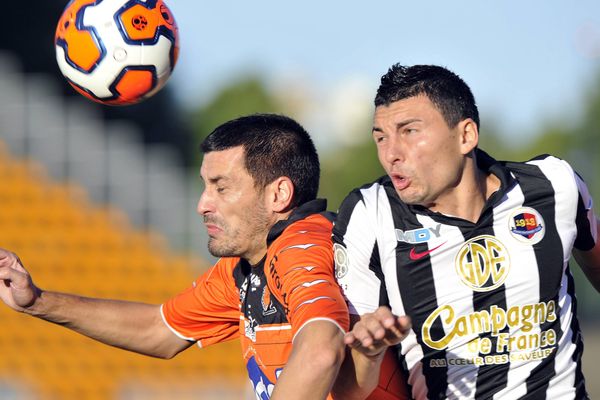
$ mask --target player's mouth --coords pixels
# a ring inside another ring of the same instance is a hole
[[[207,230],[208,235],[210,236],[214,236],[223,230],[218,226],[214,224],[210,223],[205,223],[205,226]]]
[[[394,186],[396,190],[401,191],[405,189],[409,186],[410,186],[411,181],[409,178],[399,174],[391,174],[390,177]]]

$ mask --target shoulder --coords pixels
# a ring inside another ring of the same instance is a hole
[[[547,154],[543,154],[523,162],[505,162],[506,167],[512,172],[519,174],[524,174],[532,176],[538,176],[539,178],[550,179],[564,177],[573,177],[575,172],[568,162],[555,156]]]
[[[374,181],[353,189],[345,198],[342,202],[338,214],[338,218],[346,218],[357,206],[361,206],[365,208],[373,208],[381,198],[387,197],[389,190],[393,190],[389,177],[387,175],[381,177]]]
[[[272,242],[267,251],[267,255],[265,266],[268,270],[270,275],[276,274],[283,276],[290,270],[300,266],[306,267],[309,266],[313,267],[326,266],[332,264],[333,256],[333,247],[331,237],[333,223],[327,216],[320,214],[313,214],[303,219],[295,222],[287,227],[277,239]]]
[[[333,219],[330,214],[320,213],[318,214],[312,214],[304,218],[289,225],[282,233],[269,247],[269,252],[278,253],[290,247],[309,248],[315,245],[327,245],[330,241],[331,232],[333,224]]]
[[[181,292],[164,303],[163,308],[167,312],[171,314],[175,313],[191,315],[200,312],[213,312],[216,314],[222,312],[224,307],[229,310],[237,310],[239,302],[239,293],[237,290],[233,276],[233,271],[238,264],[239,258],[221,258],[216,263],[197,278],[190,287]]]
[[[234,271],[239,264],[239,257],[225,257],[219,259],[214,265],[198,278],[196,282],[195,281],[196,286],[201,285],[220,286],[224,289],[235,289]]]
[[[354,190],[346,197],[339,209],[334,229],[334,237],[339,236],[344,236],[349,229],[353,230],[360,235],[372,236],[380,232],[383,226],[387,226],[387,222],[396,218],[403,219],[410,219],[414,218],[414,210],[408,205],[401,201],[389,177],[387,175]]]
[[[570,204],[576,206],[579,193],[585,185],[582,179],[567,161],[554,156],[545,154],[524,162],[507,162],[506,165],[515,177],[522,190],[532,196],[536,197],[551,196],[559,203]]]
[[[209,272],[212,271],[216,274],[223,275],[223,274],[227,275],[231,273],[239,263],[240,259],[239,257],[222,257],[210,268]]]

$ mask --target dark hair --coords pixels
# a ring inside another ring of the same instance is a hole
[[[295,207],[316,198],[319,186],[320,172],[320,166],[317,151],[311,138],[304,128],[294,120],[284,116],[272,114],[256,114],[238,118],[227,122],[217,127],[201,144],[201,150],[204,154],[214,151],[220,151],[239,146],[243,146],[245,153],[245,166],[258,188],[262,189],[277,178],[283,176],[289,177],[294,185],[295,194],[290,207]]]
[[[375,106],[385,106],[400,100],[420,95],[426,95],[441,113],[449,127],[454,127],[461,121],[468,118],[473,119],[478,127],[480,123],[478,111],[473,94],[467,84],[457,75],[442,66],[426,65],[403,66],[395,63],[382,78],[375,99]]]

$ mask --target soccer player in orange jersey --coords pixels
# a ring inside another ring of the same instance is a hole
[[[298,123],[286,117],[274,115],[253,115],[228,122],[218,127],[202,144],[204,157],[200,173],[206,187],[198,203],[198,212],[204,220],[209,237],[208,250],[221,259],[188,289],[159,305],[89,298],[43,290],[36,286],[16,255],[0,249],[0,297],[10,308],[59,324],[104,343],[155,357],[170,358],[196,343],[202,347],[237,338],[241,338],[243,355],[257,399],[324,399],[328,397],[344,355],[343,336],[348,327],[348,310],[334,277],[331,235],[332,215],[325,212],[326,202],[316,198],[320,171],[318,156],[310,136]]]

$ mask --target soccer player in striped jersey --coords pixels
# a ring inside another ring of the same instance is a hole
[[[600,291],[600,245],[598,241],[598,220],[593,211],[592,199],[584,182],[566,161],[545,154],[526,162],[499,162],[478,148],[479,116],[472,92],[460,77],[444,68],[430,65],[403,66],[396,64],[383,76],[376,96],[372,135],[386,176],[351,192],[341,205],[333,233],[337,278],[348,300],[353,328],[344,339],[353,351],[344,364],[336,386],[352,388],[346,398],[363,398],[376,384],[379,363],[387,347],[395,345],[407,386],[415,399],[587,399],[581,363],[583,340],[576,313],[577,303],[569,259],[573,255],[594,287]]]

